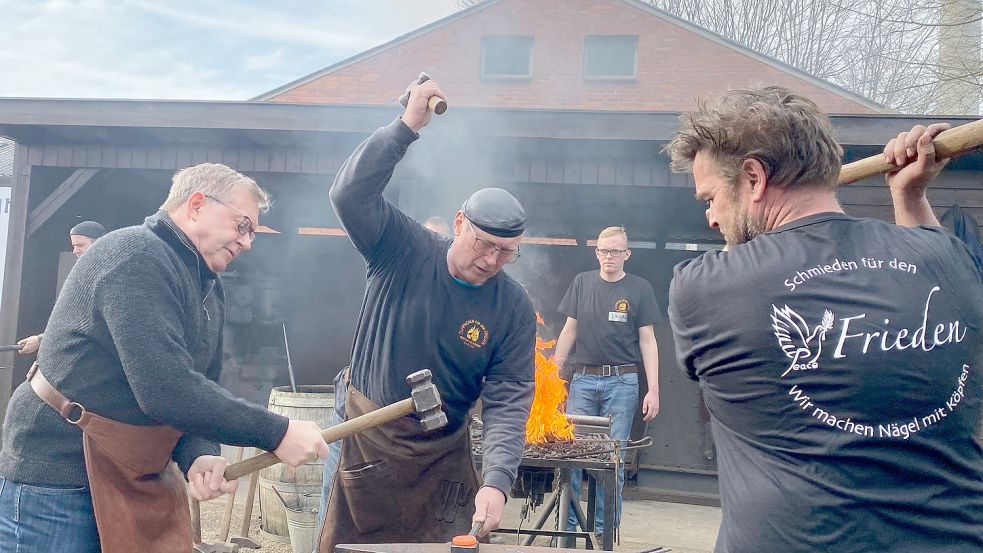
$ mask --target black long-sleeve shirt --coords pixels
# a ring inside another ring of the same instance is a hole
[[[431,370],[453,430],[460,427],[477,398],[482,397],[484,426],[482,471],[485,484],[507,493],[515,477],[524,444],[524,429],[533,394],[535,331],[535,315],[529,297],[518,283],[502,272],[478,287],[463,286],[450,275],[446,259],[449,242],[421,226],[382,197],[397,164],[418,136],[399,119],[380,129],[358,147],[342,167],[330,191],[331,202],[348,235],[367,263],[367,288],[357,326],[351,362],[351,384],[377,404],[387,405],[405,398],[409,392],[404,377],[425,367]]]

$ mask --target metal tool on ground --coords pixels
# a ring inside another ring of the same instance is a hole
[[[215,544],[202,542],[200,503],[196,500],[190,498],[190,505],[192,520],[192,531],[193,553],[238,553],[240,548],[238,544],[222,543]]]
[[[287,333],[285,323],[282,323],[283,332],[288,373],[290,381],[291,386],[291,390],[293,393],[297,393],[297,389],[289,351],[289,346],[287,338]]]
[[[206,543],[194,544],[193,551],[196,553],[239,553],[240,549],[240,545],[225,543],[214,544]]]
[[[11,345],[0,345],[0,352],[15,351],[20,351],[25,346],[18,344],[13,344]]]
[[[938,159],[954,157],[979,147],[983,144],[983,120],[978,120],[973,122],[955,127],[942,132],[935,137],[933,142]],[[841,170],[838,180],[839,185],[849,184],[871,176],[896,170],[896,166],[885,162],[882,153],[844,165]]]
[[[328,444],[360,432],[415,413],[425,431],[432,431],[447,425],[447,416],[442,410],[442,402],[438,391],[432,380],[432,373],[426,369],[408,375],[406,381],[411,388],[411,397],[331,427],[321,432],[324,439]],[[273,465],[281,461],[274,453],[265,452],[252,458],[227,466],[224,475],[227,480],[237,479],[250,473]]]
[[[447,103],[444,99],[434,96],[429,99],[428,106],[429,108],[434,114],[439,115],[443,114],[447,108]],[[426,72],[421,72],[416,80],[410,85],[417,84],[421,84],[432,79]],[[410,94],[410,90],[408,89],[400,96],[399,101],[405,108],[408,104]]]

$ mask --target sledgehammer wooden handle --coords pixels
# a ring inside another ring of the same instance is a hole
[[[939,159],[953,157],[971,150],[983,145],[983,119],[949,129],[937,135],[933,142]],[[885,173],[895,170],[896,166],[885,162],[881,153],[873,156],[856,161],[843,166],[837,182],[841,185],[852,183],[874,175]]]
[[[375,427],[416,412],[412,398],[407,398],[324,430],[322,434],[325,441],[329,443],[339,440],[370,428]],[[224,476],[227,481],[232,481],[251,473],[281,462],[279,458],[272,452],[265,452],[248,459],[228,465],[224,472]]]

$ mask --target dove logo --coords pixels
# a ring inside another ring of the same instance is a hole
[[[802,317],[786,305],[781,308],[773,305],[773,311],[771,315],[774,333],[783,351],[792,361],[788,368],[781,376],[785,376],[792,371],[818,369],[818,361],[827,332],[832,329],[834,322],[833,314],[829,310],[825,310],[820,324],[810,331],[809,326]]]

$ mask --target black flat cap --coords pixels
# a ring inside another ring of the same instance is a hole
[[[83,221],[72,227],[69,233],[71,235],[76,235],[85,236],[96,240],[106,234],[106,230],[104,226],[95,221]]]
[[[515,197],[506,190],[499,188],[486,188],[477,191],[463,204],[462,211],[465,217],[477,227],[486,232],[495,236],[509,238],[523,234],[526,217],[523,207]]]

